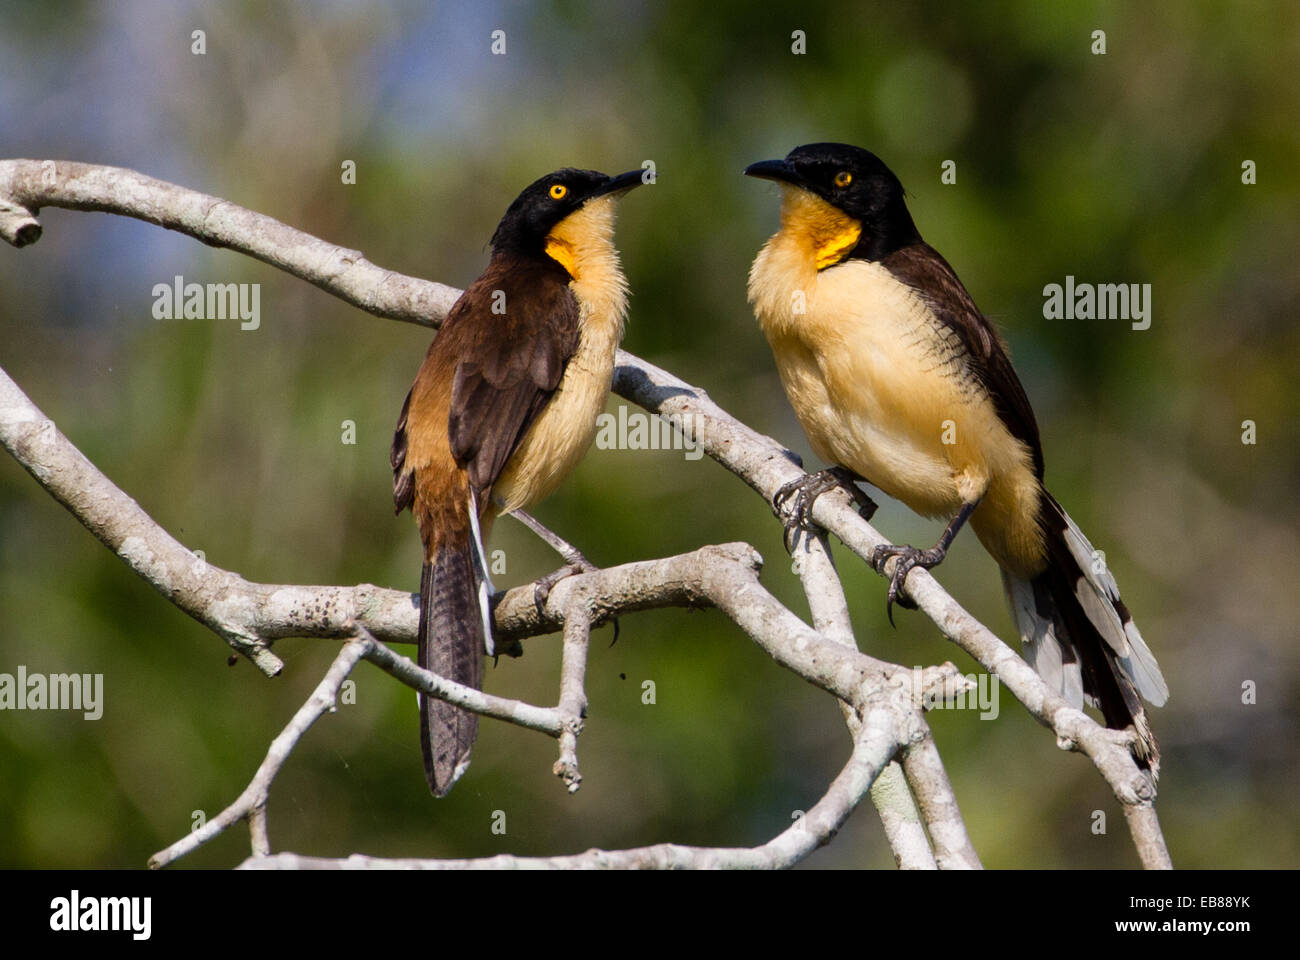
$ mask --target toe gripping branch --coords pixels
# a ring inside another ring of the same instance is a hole
[[[565,562],[562,566],[536,581],[534,588],[534,604],[539,616],[544,616],[545,608],[551,592],[556,585],[568,577],[588,573],[596,572],[600,569],[588,560],[578,549],[556,534],[527,512],[518,509],[513,516],[555,550]],[[613,639],[610,645],[616,644],[621,626],[616,616],[613,620]]]
[[[571,576],[588,573],[598,572],[600,568],[597,567],[580,554],[575,552],[575,556],[564,565],[536,581],[534,588],[534,604],[539,616],[545,616],[545,608],[552,590],[561,581]],[[610,648],[619,640],[620,629],[619,617],[611,617],[613,632]]]
[[[930,569],[938,565],[945,559],[947,550],[960,530],[978,506],[979,500],[963,504],[934,547],[924,550],[908,545],[882,545],[875,548],[872,555],[872,564],[883,576],[885,565],[891,558],[897,558],[890,580],[887,596],[887,614],[890,624],[894,626],[892,611],[894,603],[905,609],[916,609],[916,604],[904,593],[906,577],[915,566]]]
[[[870,520],[877,509],[877,504],[855,484],[864,480],[851,470],[841,466],[834,466],[812,474],[806,474],[778,489],[772,500],[773,510],[785,526],[785,545],[788,552],[792,550],[799,533],[816,529],[811,513],[816,500],[825,493],[838,487],[845,489],[858,505],[858,512],[865,520]],[[792,499],[794,505],[787,511],[786,506]]]

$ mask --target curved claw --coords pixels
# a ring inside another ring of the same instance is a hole
[[[892,605],[896,600],[900,606],[915,609],[917,605],[902,593],[908,573],[915,567],[932,568],[942,562],[955,536],[978,506],[981,499],[977,498],[963,503],[960,509],[949,523],[937,544],[930,549],[920,550],[912,546],[884,545],[877,546],[872,553],[872,564],[878,572],[884,574],[884,564],[892,557],[897,558],[888,593],[887,613],[893,626]]]
[[[796,529],[805,528],[811,523],[810,511],[811,505],[808,499],[808,488],[814,480],[814,475],[806,475],[783,485],[777,490],[772,499],[772,508],[779,518],[785,511],[786,505],[793,497],[794,505],[785,521],[785,544],[788,552],[791,548],[791,535]]]
[[[816,529],[811,513],[816,500],[823,494],[837,487],[843,487],[857,503],[860,515],[869,521],[876,509],[876,503],[856,485],[857,476],[843,467],[831,467],[813,474],[807,474],[785,484],[777,490],[772,499],[773,510],[785,523],[784,543],[788,552],[792,550],[793,536],[799,532]],[[793,497],[794,503],[788,518],[782,517],[786,505]]]
[[[872,555],[872,565],[883,574],[886,562],[892,558],[897,558],[887,593],[887,616],[892,627],[896,625],[892,616],[892,608],[895,603],[905,609],[916,609],[916,603],[904,592],[906,579],[911,570],[918,566],[927,569],[936,565],[943,559],[943,554],[934,550],[923,550],[907,545],[881,545],[874,549]]]

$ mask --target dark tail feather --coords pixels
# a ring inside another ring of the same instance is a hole
[[[484,637],[472,543],[466,542],[462,548],[442,548],[431,562],[426,562],[422,570],[418,649],[418,665],[442,676],[480,690],[482,685]],[[421,718],[421,742],[426,776],[433,795],[444,797],[468,766],[477,731],[477,715],[421,694],[419,698]]]
[[[1159,747],[1142,705],[1143,697],[1156,706],[1163,706],[1169,693],[1158,666],[1119,595],[1118,588],[1103,559],[1052,496],[1044,491],[1043,522],[1048,552],[1048,569],[1029,582],[1003,571],[1003,579],[1021,636],[1027,660],[1053,689],[1078,708],[1086,702],[1099,708],[1108,727],[1121,730],[1131,726],[1138,736],[1133,753],[1138,764],[1158,776]]]

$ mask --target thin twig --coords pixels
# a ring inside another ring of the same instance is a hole
[[[148,865],[155,869],[165,866],[210,840],[241,819],[249,819],[253,856],[266,856],[271,851],[265,815],[272,783],[295,746],[315,721],[323,714],[334,709],[340,688],[356,664],[365,654],[367,643],[362,638],[344,645],[315,690],[269,747],[266,757],[248,786],[233,803],[204,825],[151,857]]]
[[[581,732],[587,708],[587,698],[585,690],[586,663],[590,639],[590,625],[584,600],[580,592],[573,591],[565,608],[565,617],[559,710],[563,718],[563,729],[559,738],[560,755],[553,768],[555,775],[561,778],[570,793],[578,791],[582,780],[577,757],[577,740]]]
[[[867,792],[894,749],[894,732],[887,710],[869,715],[849,760],[817,804],[776,837],[754,848],[712,848],[664,844],[618,851],[590,850],[578,855],[546,857],[520,857],[506,854],[477,860],[382,859],[355,855],[344,859],[309,858],[288,852],[269,857],[252,857],[240,865],[241,869],[676,869],[782,869],[795,865],[833,837]]]
[[[229,248],[277,267],[375,315],[430,326],[443,318],[462,292],[448,286],[395,273],[370,263],[361,252],[334,245],[234,203],[122,168],[66,161],[4,160],[0,162],[0,202],[9,213],[0,213],[0,237],[18,246],[34,242],[41,235],[35,212],[47,206],[86,211],[102,211],[131,217],[189,235],[210,246]]]

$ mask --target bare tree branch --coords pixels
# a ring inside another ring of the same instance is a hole
[[[569,792],[576,792],[583,780],[578,768],[577,739],[581,732],[587,708],[587,697],[585,691],[585,674],[590,635],[590,622],[586,609],[585,597],[576,587],[571,593],[565,609],[559,709],[564,718],[564,728],[560,736],[560,756],[552,771],[562,779]]]
[[[45,206],[124,215],[180,232],[211,246],[228,248],[275,266],[375,315],[425,325],[437,325],[461,294],[458,289],[385,270],[367,261],[361,252],[337,246],[225,200],[121,168],[65,161],[0,160],[0,237],[19,247],[39,239],[40,227],[35,215]]]
[[[814,629],[832,641],[857,650],[846,598],[834,564],[825,531],[800,534],[793,548],[793,562],[808,601]],[[891,761],[872,788],[870,794],[899,867],[905,869],[937,869],[937,864],[913,797],[899,765]],[[860,732],[860,722],[856,709],[842,701],[840,705],[851,736],[856,739]]]
[[[568,578],[560,584],[554,602],[565,610],[565,664],[562,670],[560,707],[550,710],[500,698],[451,682],[418,667],[378,642],[361,623],[347,624],[358,635],[346,645],[320,685],[277,739],[249,786],[234,803],[206,825],[154,856],[150,866],[162,866],[197,848],[243,817],[249,820],[256,858],[270,852],[266,814],[270,786],[285,760],[313,722],[334,703],[342,682],[358,661],[365,658],[416,689],[464,707],[559,737],[562,756],[555,769],[572,792],[581,778],[577,773],[576,741],[585,707],[582,673],[589,636],[588,610],[595,606],[610,607],[636,589],[629,585],[645,580],[648,565],[641,562]],[[758,584],[759,563],[751,548],[741,545],[716,546],[651,564],[661,571],[671,568],[673,572],[650,581],[663,589],[662,599],[718,605],[719,598],[740,590],[752,590],[769,612],[780,604]],[[705,848],[673,848],[695,866],[787,866],[827,841],[870,785],[851,778],[851,791],[834,784],[810,814],[817,829],[812,843],[792,828],[763,847],[744,851],[718,851]],[[881,749],[882,736],[888,735],[891,753],[899,749],[898,730],[924,727],[919,708],[903,695],[896,676],[888,687],[850,681],[855,711],[865,715],[880,728],[868,731],[862,724],[855,742]],[[837,654],[862,663],[840,665],[839,672],[847,674],[899,670],[824,640],[814,632],[805,642],[822,646],[821,656]],[[941,691],[949,678],[941,669],[930,676],[929,693]],[[779,630],[787,625],[769,618],[768,644],[780,643]],[[531,592],[527,587],[512,591],[500,604],[519,603]],[[870,769],[873,779],[889,760],[888,755]],[[916,866],[917,852],[905,853],[908,862]]]
[[[0,368],[0,441],[40,484],[137,573],[182,610],[214,631],[271,677],[279,672],[284,665],[269,649],[266,638],[240,628],[246,611],[237,603],[237,577],[209,575],[202,560],[160,528],[137,503],[111,483],[55,426],[30,400],[6,373]]]
[[[915,802],[900,765],[893,760],[882,772],[870,791],[872,801],[877,810],[898,866],[906,870],[936,870],[938,866]]]
[[[256,855],[240,865],[241,869],[710,869],[778,869],[793,866],[832,838],[856,807],[892,754],[895,734],[886,713],[867,717],[850,759],[818,803],[778,836],[755,848],[711,848],[665,844],[619,851],[590,850],[579,855],[548,857],[522,857],[503,855],[476,860],[385,859],[355,856],[339,860],[304,857],[290,853],[266,857]]]
[[[902,767],[907,782],[918,800],[927,830],[934,844],[936,861],[941,869],[979,869],[981,864],[968,835],[955,795],[942,763],[931,733],[927,727],[922,738],[911,743],[904,752]]]

